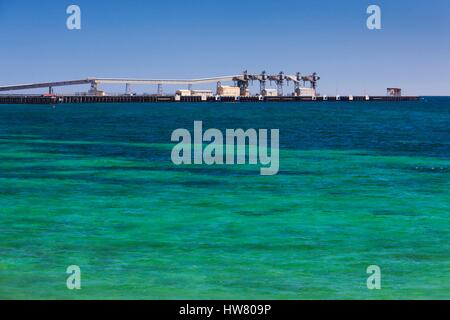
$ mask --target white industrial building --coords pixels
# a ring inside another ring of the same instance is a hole
[[[181,89],[176,91],[176,96],[180,97],[183,96],[192,96],[201,97],[202,100],[206,100],[208,97],[212,97],[214,95],[213,94],[212,90],[193,90],[185,89]]]
[[[236,97],[240,96],[240,88],[235,86],[223,86],[221,85],[217,87],[217,95],[225,97]]]
[[[313,88],[307,88],[303,87],[301,88],[300,89],[300,94],[296,93],[294,93],[294,96],[309,97],[316,97],[316,90]]]

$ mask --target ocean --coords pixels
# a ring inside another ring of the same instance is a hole
[[[450,299],[450,98],[430,98],[417,102],[231,103],[89,104],[63,105],[0,105],[0,299]],[[171,160],[171,133],[178,128],[192,129],[195,120],[203,121],[204,128],[280,129],[280,166],[278,176],[260,176],[260,165],[174,165]],[[81,290],[68,290],[66,267],[78,265],[81,271]],[[381,271],[381,290],[367,289],[367,266],[378,265]]]

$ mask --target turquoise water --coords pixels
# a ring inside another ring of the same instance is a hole
[[[114,104],[39,106],[26,105],[0,106],[0,298],[5,299],[297,299],[450,299],[450,238],[449,234],[450,188],[450,98],[429,98],[421,102],[389,103],[173,104]],[[193,129],[193,120],[202,120],[205,128],[280,128],[280,173],[276,176],[259,176],[259,166],[174,166],[170,160],[172,130],[179,128]],[[366,288],[366,267],[377,264],[382,270],[382,290],[371,291]],[[66,289],[66,268],[70,265],[80,265],[82,290]]]

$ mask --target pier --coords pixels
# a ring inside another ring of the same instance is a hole
[[[419,100],[419,97],[411,96],[401,96],[401,88],[389,88],[386,96],[323,96],[317,93],[317,86],[320,78],[316,72],[309,75],[303,75],[299,72],[292,74],[281,72],[277,74],[269,74],[264,71],[259,74],[251,74],[245,71],[241,74],[237,75],[192,79],[141,79],[119,78],[88,78],[84,79],[0,86],[0,104],[56,104],[79,103],[141,103],[164,102],[307,102],[339,102],[364,101],[368,102],[385,101],[410,101]],[[89,90],[79,94],[56,94],[54,88],[89,84]],[[98,87],[103,84],[112,85],[124,85],[126,91],[122,94],[108,94]],[[157,92],[153,94],[147,94],[137,95],[132,93],[131,86],[157,86]],[[217,93],[213,94],[212,90],[192,90],[193,85],[215,83]],[[163,85],[179,85],[189,89],[178,89],[174,95],[164,94]],[[12,94],[11,92],[26,90],[47,89],[46,93],[40,94]],[[255,82],[259,82],[259,93],[252,96],[248,87]],[[293,91],[285,94],[284,87],[293,82]],[[235,86],[223,86],[222,82],[232,82]],[[268,89],[268,85],[275,84],[276,89]]]
[[[315,97],[275,96],[267,97],[208,97],[205,99],[199,96],[190,96],[177,98],[173,95],[163,96],[149,96],[139,95],[131,96],[127,95],[115,96],[85,96],[65,95],[43,96],[21,95],[0,95],[0,104],[51,104],[49,105],[64,104],[97,103],[156,103],[173,102],[179,103],[194,102],[198,103],[211,102],[218,103],[222,102],[233,103],[253,102],[258,103],[264,102],[268,103],[273,102],[307,102],[311,103],[318,102],[350,102],[354,101],[367,102],[374,102],[389,101],[393,102],[408,101],[417,101],[421,97],[411,96],[402,96],[398,97],[384,96],[357,96],[325,97],[321,96]]]

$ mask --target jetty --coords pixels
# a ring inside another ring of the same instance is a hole
[[[241,74],[197,79],[142,79],[120,78],[99,78],[93,77],[82,79],[0,86],[0,104],[54,104],[77,103],[142,103],[165,102],[323,102],[328,101],[333,102],[346,101],[344,102],[359,101],[373,102],[380,101],[415,101],[421,98],[416,96],[402,96],[400,88],[388,88],[386,96],[329,96],[318,94],[317,88],[320,78],[317,73],[306,75],[300,73],[288,74],[281,72],[277,74],[269,74],[264,71],[258,74],[251,74],[245,71]],[[55,88],[80,85],[89,85],[89,89],[84,92],[72,94],[59,94],[55,92]],[[120,94],[109,94],[99,88],[100,85],[125,85],[125,91]],[[131,91],[132,86],[156,86],[156,93],[136,94]],[[214,94],[212,90],[194,90],[193,85],[213,83],[217,86]],[[165,85],[174,85],[183,86],[183,89],[179,89],[173,94],[165,94],[163,89]],[[17,91],[31,90],[46,89],[46,93],[38,94],[17,94]],[[259,93],[252,95],[248,87],[255,82],[259,83]],[[292,82],[294,91],[286,93],[284,88]],[[222,85],[229,81],[234,85]],[[276,89],[272,89],[268,85],[276,85]]]

